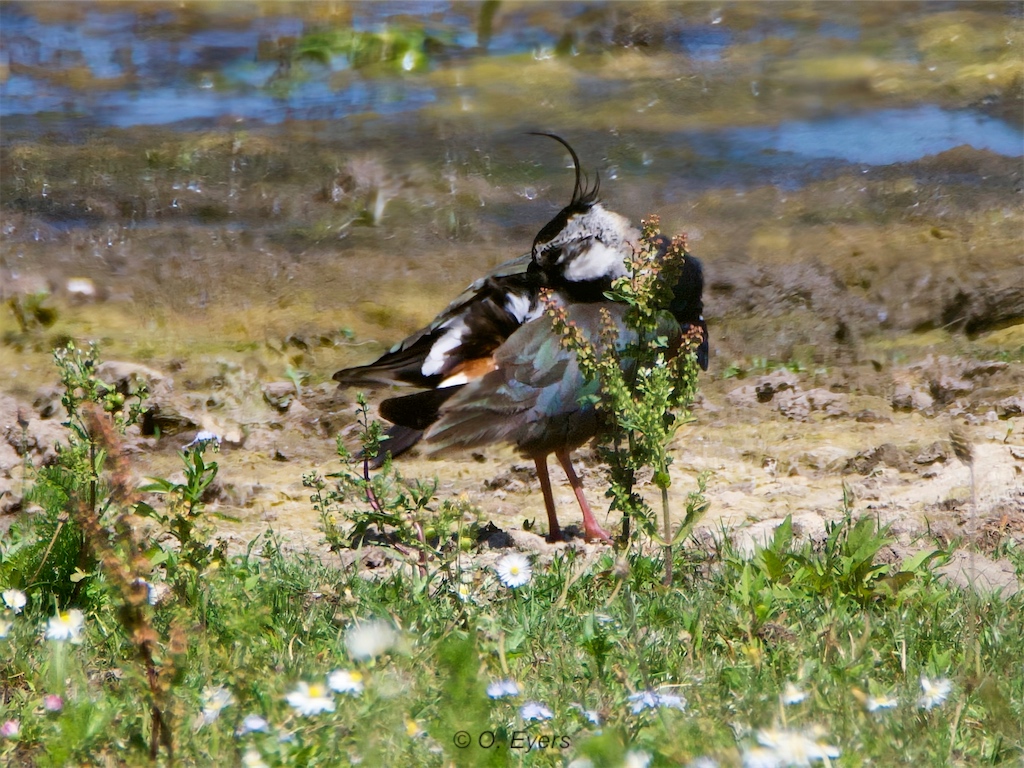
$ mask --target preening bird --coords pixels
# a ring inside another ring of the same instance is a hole
[[[548,517],[550,540],[562,540],[548,472],[547,457],[554,454],[566,473],[581,508],[586,539],[611,539],[598,523],[584,496],[582,484],[571,463],[570,452],[600,435],[601,415],[586,396],[598,392],[599,382],[584,380],[573,352],[565,349],[545,310],[560,307],[568,318],[596,341],[601,325],[601,309],[606,310],[618,327],[622,345],[630,340],[624,323],[625,305],[605,298],[613,280],[626,275],[626,261],[640,244],[640,232],[624,217],[603,207],[597,198],[599,179],[588,190],[575,152],[567,142],[555,135],[542,133],[565,145],[573,160],[576,177],[572,200],[538,233],[529,255],[512,260],[470,286],[429,324],[368,365],[338,371],[333,377],[343,386],[407,384],[421,391],[382,400],[379,414],[393,424],[382,447],[396,457],[422,439],[432,453],[497,443],[510,443],[535,463]],[[698,327],[703,339],[696,353],[700,366],[707,369],[707,330],[702,313],[703,276],[700,262],[687,254],[668,309],[676,323],[665,331],[671,342]]]

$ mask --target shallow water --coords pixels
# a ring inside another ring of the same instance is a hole
[[[761,14],[748,5],[706,6],[691,4],[661,8],[649,20],[642,5],[628,10],[610,4],[594,19],[586,4],[566,3],[544,12],[518,4],[498,4],[497,22],[484,40],[480,27],[483,6],[474,3],[352,3],[333,16],[323,8],[262,3],[211,4],[178,11],[168,4],[4,3],[0,8],[0,113],[9,134],[35,129],[76,136],[97,128],[172,124],[184,129],[241,123],[245,125],[403,115],[433,105],[458,110],[460,104],[501,99],[502,82],[476,82],[453,90],[435,75],[481,60],[509,59],[511,67],[530,70],[530,63],[554,58],[561,38],[570,37],[565,60],[580,59],[572,110],[602,109],[611,98],[630,104],[649,86],[655,97],[636,111],[656,117],[690,110],[672,98],[671,80],[652,84],[649,74],[588,82],[595,50],[604,51],[624,37],[622,47],[681,62],[666,74],[714,81],[734,67],[738,79],[757,69],[763,76],[749,81],[747,99],[730,98],[743,127],[733,128],[719,115],[696,128],[676,133],[675,140],[719,161],[788,169],[822,159],[877,165],[905,162],[964,144],[1014,157],[1024,154],[1024,137],[1019,119],[1015,125],[975,109],[928,103],[928,90],[919,104],[892,108],[889,93],[865,94],[862,81],[887,65],[930,62],[918,39],[921,27],[952,13],[950,39],[958,38],[958,10],[967,20],[980,9],[967,3],[934,4],[892,11],[893,29],[886,29],[874,6],[862,13],[833,4],[814,13],[781,2]],[[379,32],[390,25],[396,29],[419,29],[434,43],[412,73],[404,71],[404,60],[384,71],[353,78],[350,58],[333,51],[325,60],[291,60],[284,55],[297,40],[340,26]],[[804,56],[812,67],[820,48],[824,60],[839,58],[848,75],[787,73],[784,62]],[[1006,27],[1005,46],[1015,43],[1020,21],[990,5],[984,19]],[[777,114],[759,104],[783,94],[795,77],[803,94]],[[753,49],[754,67],[737,65]],[[866,65],[860,58],[880,50]]]
[[[885,165],[908,162],[964,145],[987,150],[1009,157],[1024,155],[1024,134],[1012,125],[974,110],[945,110],[933,105],[906,109],[884,109],[849,115],[827,117],[813,121],[789,121],[774,127],[727,129],[723,131],[730,159],[748,160],[757,153],[767,156],[777,153],[789,155],[793,162],[821,159],[836,159],[866,165]]]

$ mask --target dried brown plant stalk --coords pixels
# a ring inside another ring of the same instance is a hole
[[[171,763],[174,759],[173,736],[167,715],[171,683],[176,673],[175,660],[183,656],[186,650],[186,632],[172,624],[169,640],[165,644],[151,622],[146,577],[150,570],[150,565],[139,544],[131,510],[137,495],[133,486],[130,466],[111,416],[96,404],[88,403],[83,406],[84,420],[92,440],[106,451],[106,461],[110,490],[105,507],[101,509],[84,501],[73,508],[72,513],[101,569],[120,596],[122,603],[116,615],[135,650],[149,689],[151,730],[150,758],[155,760],[162,744]],[[120,510],[110,528],[102,523],[103,514],[112,507]]]

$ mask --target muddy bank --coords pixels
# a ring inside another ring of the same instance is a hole
[[[5,149],[3,177],[24,191],[5,195],[4,246],[0,254],[0,295],[16,302],[43,292],[50,320],[21,322],[5,312],[3,362],[20,370],[9,386],[27,395],[47,377],[47,348],[67,338],[101,338],[108,355],[184,370],[188,382],[202,381],[219,362],[253,366],[261,379],[297,367],[324,381],[339,366],[362,361],[431,318],[449,296],[498,263],[527,250],[537,229],[561,204],[569,180],[561,169],[550,169],[533,193],[470,160],[442,169],[311,141],[281,149],[263,138],[174,137],[164,146],[146,134],[138,145],[163,146],[160,156],[193,156],[194,170],[156,164],[143,176],[125,171],[114,185],[96,167],[113,168],[142,154],[102,140],[73,147],[42,145]],[[748,189],[724,188],[679,197],[670,187],[632,178],[604,184],[606,204],[635,218],[658,212],[667,231],[686,232],[708,275],[707,309],[718,330],[712,337],[713,370],[750,366],[760,359],[816,365],[844,364],[862,359],[895,360],[939,339],[962,339],[994,354],[1017,352],[1015,328],[1024,316],[1024,256],[1021,251],[1020,164],[982,150],[963,147],[915,162],[845,171],[790,191],[771,184]],[[503,153],[538,152],[535,140],[519,137],[512,146],[494,146]],[[46,187],[46,196],[26,194]]]
[[[1024,363],[931,355],[916,363],[875,370],[870,364],[814,373],[781,369],[744,378],[708,380],[695,410],[696,422],[682,430],[674,451],[672,495],[679,510],[698,473],[708,472],[709,513],[701,527],[703,537],[729,530],[747,547],[763,539],[780,520],[791,514],[802,536],[820,537],[825,521],[840,518],[845,488],[855,515],[870,514],[892,525],[905,547],[924,534],[998,556],[1010,542],[1024,543]],[[132,428],[127,442],[137,476],[181,475],[176,451],[203,428],[222,435],[221,473],[209,496],[210,510],[222,515],[217,530],[232,548],[241,548],[269,527],[291,548],[327,553],[302,475],[310,471],[325,475],[338,469],[334,436],[339,432],[354,441],[353,402],[329,385],[259,384],[238,379],[206,392],[179,391],[175,375],[132,364],[107,363],[101,373],[114,386],[145,379],[152,386],[151,415],[165,428],[159,439]],[[510,534],[496,543],[550,553],[550,547],[528,529],[544,525],[543,505],[533,468],[506,448],[496,447],[454,459],[432,460],[415,451],[399,465],[406,477],[439,478],[439,496],[467,500],[474,520]],[[53,444],[63,438],[55,389],[42,389],[33,401],[0,396],[0,510],[6,523],[32,510],[21,503],[23,471],[54,460]],[[601,509],[602,470],[593,451],[583,450],[576,461],[596,509]],[[579,513],[569,484],[555,471],[555,496],[563,521],[578,535]],[[973,447],[974,473],[956,454],[950,442],[950,430],[958,430]],[[391,562],[386,553],[370,554],[373,568]]]

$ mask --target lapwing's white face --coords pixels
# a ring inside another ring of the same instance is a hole
[[[571,206],[561,212],[542,230],[534,244],[533,257],[538,266],[545,270],[557,269],[567,281],[574,282],[616,278],[625,275],[625,259],[630,256],[639,236],[638,232],[625,217],[606,209],[598,202],[583,206]]]

